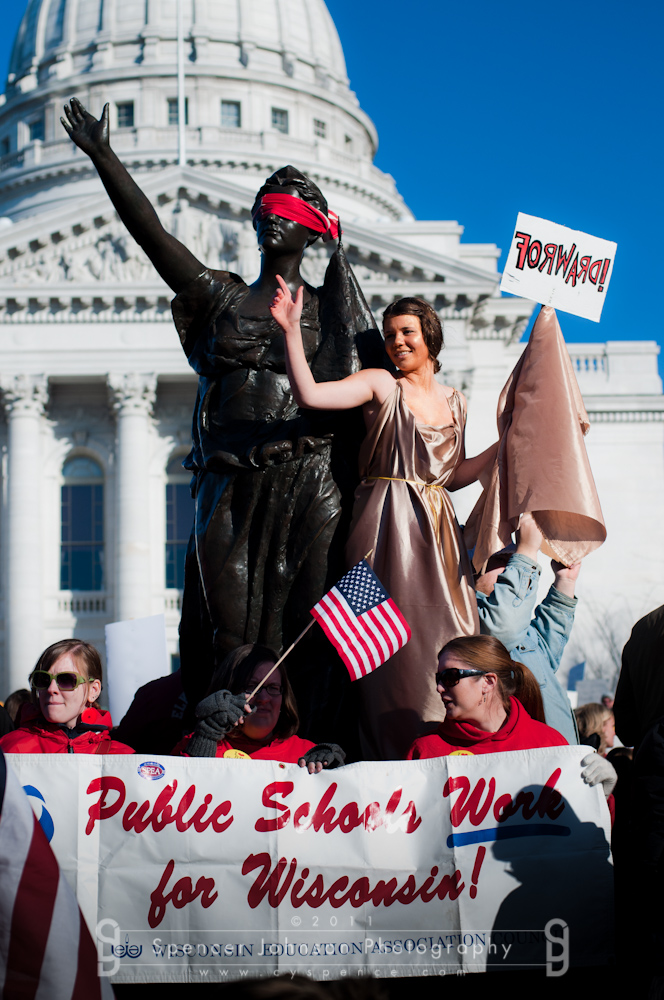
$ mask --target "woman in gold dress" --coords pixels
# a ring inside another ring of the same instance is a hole
[[[413,639],[376,672],[361,681],[361,743],[365,759],[400,759],[427,722],[439,723],[444,715],[432,678],[432,667],[441,648],[450,638],[479,632],[472,572],[448,492],[471,484],[495,457],[497,444],[470,460],[465,457],[464,438],[466,403],[462,393],[437,381],[437,356],[443,345],[441,324],[433,308],[423,300],[405,297],[389,306],[384,315],[385,352],[397,370],[396,376],[384,369],[368,368],[333,383],[315,381],[305,360],[299,324],[302,306],[302,291],[294,298],[281,278],[270,311],[285,333],[288,375],[299,407],[330,410],[363,407],[367,435],[360,456],[361,483],[357,491],[346,556],[351,566],[373,549],[373,568],[409,623]]]

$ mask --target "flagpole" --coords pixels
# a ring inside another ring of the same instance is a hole
[[[183,0],[177,0],[177,92],[178,114],[178,165],[183,168],[186,164],[186,152],[185,143],[186,139],[185,126],[185,85],[184,62],[183,15]]]
[[[315,623],[313,616],[311,620],[308,624],[287,650],[282,655],[265,676],[248,696],[247,701],[251,700],[275,670],[278,668],[285,658],[292,650],[295,646],[304,636]]]
[[[282,655],[254,689],[247,697],[247,701],[251,700],[265,683],[274,671],[278,668],[285,658],[315,623],[315,618],[312,618],[308,624],[287,650]],[[373,548],[363,557],[366,561],[370,557],[374,550]]]

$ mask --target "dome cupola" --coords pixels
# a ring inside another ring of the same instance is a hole
[[[283,163],[294,163],[324,187],[338,187],[345,218],[392,221],[411,217],[390,178],[372,165],[378,139],[373,125],[349,87],[342,46],[324,0],[181,0],[185,65],[186,164],[233,177],[233,181],[254,189],[258,180]],[[4,105],[0,109],[0,213],[15,219],[42,209],[61,195],[75,175],[78,185],[91,173],[87,162],[68,140],[59,123],[62,104],[76,94],[95,116],[110,102],[113,147],[132,170],[144,171],[178,160],[177,48],[178,0],[29,0],[11,55]]]

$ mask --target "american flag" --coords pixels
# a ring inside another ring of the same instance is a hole
[[[72,891],[64,878],[44,833],[16,776],[7,765],[4,756],[0,750],[0,930],[0,995],[6,1000],[37,1000],[42,997],[52,1000],[112,1000],[113,993],[108,979],[99,979],[97,973],[97,951]]]
[[[364,558],[348,572],[315,606],[311,612],[339,653],[347,668],[352,680],[356,680],[370,673],[397,652],[411,637],[410,629],[403,616]]]

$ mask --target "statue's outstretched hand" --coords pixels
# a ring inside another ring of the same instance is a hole
[[[290,290],[281,276],[276,275],[279,286],[270,305],[270,312],[277,323],[287,332],[298,327],[302,313],[304,285],[300,285],[294,298]]]
[[[98,120],[88,112],[77,98],[72,98],[69,105],[64,106],[65,117],[61,117],[61,123],[74,143],[86,153],[91,156],[109,146],[109,107],[108,102],[104,107],[101,118]]]

